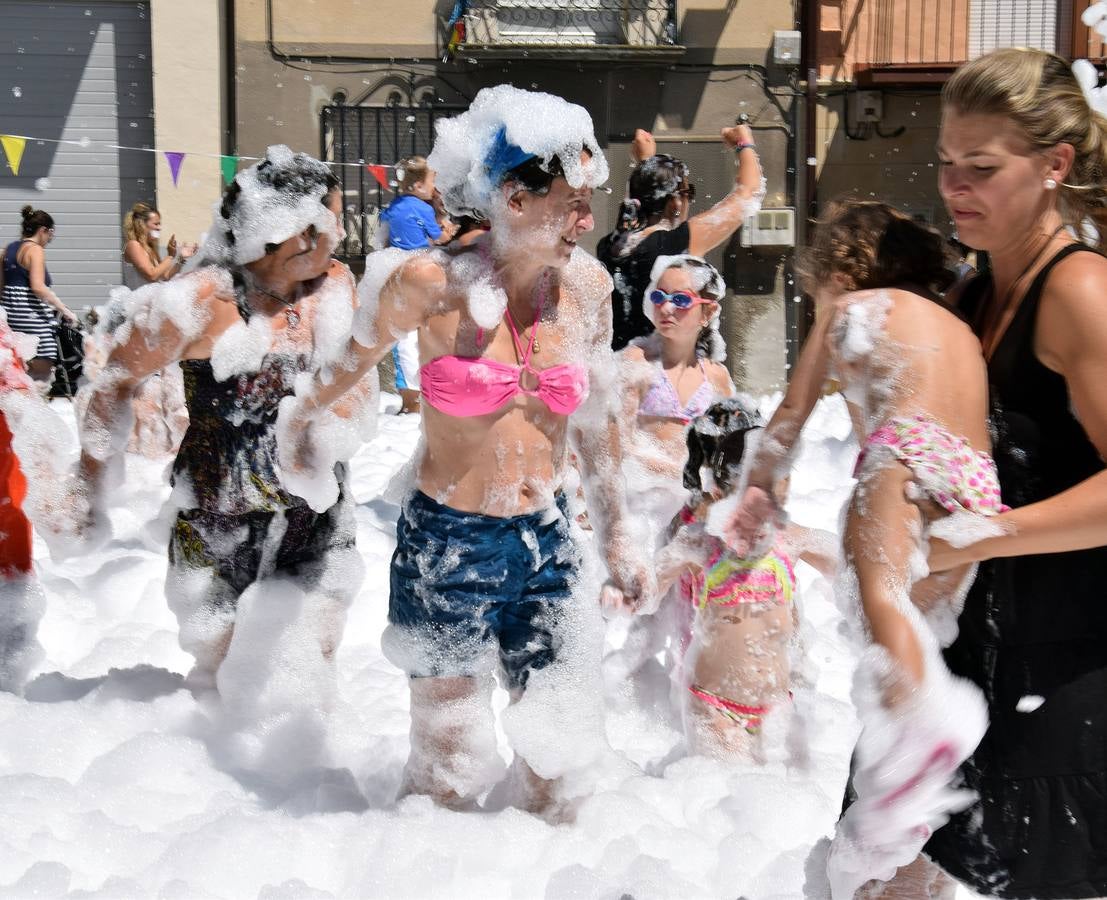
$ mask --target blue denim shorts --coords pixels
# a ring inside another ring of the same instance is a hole
[[[523,689],[531,670],[543,668],[555,659],[561,642],[557,629],[561,607],[570,597],[573,578],[579,569],[580,554],[572,538],[563,495],[557,496],[557,508],[527,515],[495,517],[454,510],[417,491],[407,499],[397,525],[397,544],[390,572],[390,657],[413,677],[476,675],[488,670],[488,656],[495,650],[509,689]]]

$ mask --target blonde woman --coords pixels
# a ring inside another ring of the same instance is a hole
[[[979,561],[980,573],[966,601],[958,638],[945,654],[951,670],[980,684],[988,703],[991,728],[961,771],[980,800],[935,834],[926,850],[945,870],[978,891],[1008,897],[1101,897],[1107,895],[1107,823],[1102,808],[1107,785],[1107,614],[1102,603],[1107,566],[1107,335],[1102,299],[1107,289],[1107,120],[1092,111],[1066,60],[1042,51],[1009,49],[989,54],[960,68],[943,90],[939,188],[964,244],[989,255],[991,270],[970,280],[959,293],[959,307],[981,340],[986,357],[997,433],[995,453],[1004,500],[1015,509],[998,517],[1004,533],[957,549],[932,540],[930,568],[937,571]],[[1087,238],[1089,219],[1099,234]]]
[[[175,235],[171,235],[167,244],[167,255],[162,259],[159,249],[159,240],[161,232],[161,217],[158,211],[146,203],[137,202],[123,219],[124,244],[123,253],[123,275],[125,287],[134,289],[149,283],[167,280],[180,272],[184,264],[195,252],[195,245],[183,244],[178,248]]]

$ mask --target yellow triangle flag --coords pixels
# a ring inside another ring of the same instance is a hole
[[[18,175],[26,143],[25,138],[8,135],[0,135],[0,140],[9,166],[14,174]]]

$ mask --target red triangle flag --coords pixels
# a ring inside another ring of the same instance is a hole
[[[372,164],[366,164],[366,169],[370,172],[382,188],[389,189],[387,173],[387,169],[384,165]]]

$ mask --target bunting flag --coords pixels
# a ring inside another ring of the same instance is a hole
[[[374,164],[367,164],[366,168],[373,176],[380,185],[387,190],[389,187],[387,175],[387,167],[382,165]]]
[[[0,135],[0,139],[8,164],[14,175],[18,175],[26,143],[26,138],[9,135]]]
[[[165,157],[169,166],[173,184],[176,187],[178,183],[179,174],[182,163],[186,155],[186,152],[168,151],[162,151]]]
[[[107,141],[91,140],[85,137],[79,140],[5,134],[0,133],[0,144],[12,172],[18,176],[26,144],[32,142],[40,145],[45,143],[77,147],[85,150],[101,148],[111,150],[147,153],[161,153],[166,157],[175,187],[178,182],[182,162],[187,155],[219,160],[224,180],[233,180],[239,162],[258,162],[262,157],[215,154],[198,151],[159,151],[156,147],[123,145]],[[332,160],[324,160],[326,165],[336,167],[366,167],[383,187],[390,189],[388,182],[388,171],[397,168],[392,164],[370,164]]]
[[[232,155],[225,155],[220,157],[222,176],[225,184],[229,184],[235,177],[239,157]]]

